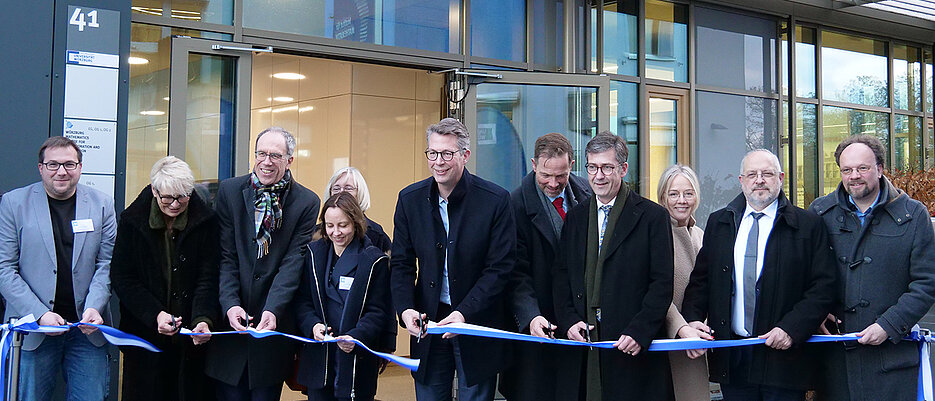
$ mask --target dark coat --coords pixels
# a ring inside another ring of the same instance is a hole
[[[295,308],[300,334],[308,338],[313,338],[313,328],[318,322],[332,328],[333,336],[348,335],[372,347],[382,341],[388,321],[395,321],[389,289],[388,257],[366,238],[357,241],[356,249],[347,248],[341,257],[342,263],[352,267],[350,271],[354,278],[352,285],[344,300],[343,309],[326,293],[329,277],[329,258],[333,252],[333,243],[324,239],[309,244],[301,284],[295,298]],[[337,385],[335,396],[350,397],[353,387],[356,396],[368,399],[375,395],[379,368],[381,361],[378,357],[358,347],[350,354],[337,350],[334,344],[305,344],[300,352],[298,382],[313,390],[328,386],[329,370],[337,369]],[[325,312],[333,306],[339,306],[340,321],[333,321],[327,318],[334,315]],[[329,374],[334,377],[335,371]]]
[[[195,192],[190,199],[187,210],[187,226],[175,236],[175,258],[172,262],[171,287],[167,281],[164,264],[166,259],[163,246],[163,232],[151,229],[148,222],[154,197],[148,185],[130,206],[122,212],[117,229],[117,237],[111,262],[111,283],[114,293],[119,296],[121,316],[119,329],[147,340],[165,352],[155,354],[132,347],[120,347],[125,356],[124,389],[129,389],[134,395],[124,394],[126,399],[203,399],[214,395],[201,390],[212,390],[203,372],[204,360],[203,347],[195,347],[189,337],[161,335],[157,332],[156,317],[162,310],[181,318],[184,326],[192,329],[197,321],[206,321],[212,329],[220,317],[217,290],[219,249],[218,244],[218,223],[215,214]],[[151,391],[153,385],[166,389],[176,389],[176,383],[161,383],[153,373],[166,365],[173,366],[172,378],[191,376],[187,388],[182,388],[178,394],[158,393]],[[137,393],[132,390],[141,386],[148,389]]]
[[[553,299],[553,268],[559,243],[559,235],[555,233],[551,219],[551,210],[546,209],[540,197],[534,171],[523,178],[520,186],[511,193],[511,204],[516,221],[517,237],[517,255],[513,281],[508,289],[515,325],[510,331],[529,332],[528,324],[534,318],[541,315],[551,322],[556,322]],[[513,345],[513,364],[501,373],[500,390],[509,400],[556,400],[556,386],[569,386],[578,384],[560,382],[567,378],[561,371],[580,351],[561,346],[519,342]],[[566,190],[574,195],[575,203],[569,202],[571,208],[580,203],[586,203],[591,194],[587,180],[570,174]]]
[[[848,200],[848,195],[840,184],[835,192],[814,201],[809,208],[821,216],[829,232],[831,243],[836,253],[837,270],[840,277],[834,313],[842,322],[839,326],[842,333],[858,332],[877,322],[888,334],[889,340],[877,346],[864,346],[854,343],[829,345],[828,367],[826,371],[827,399],[873,400],[888,399],[894,400],[915,399],[916,393],[919,358],[917,343],[901,340],[926,313],[935,300],[935,239],[927,210],[923,205],[896,188],[885,177],[880,180],[882,201],[866,219],[863,227]]]
[[[667,210],[631,191],[622,205],[615,203],[614,208],[623,207],[612,233],[604,233],[612,236],[606,246],[601,285],[601,320],[598,339],[592,336],[591,341],[616,341],[623,334],[630,336],[641,346],[642,351],[634,357],[615,349],[600,350],[600,366],[603,377],[602,400],[664,400],[673,398],[670,370],[666,353],[646,352],[653,339],[665,337],[664,322],[672,298],[674,261],[670,220]],[[562,232],[561,243],[554,272],[554,295],[559,334],[563,336],[571,326],[586,319],[587,303],[585,277],[589,230],[599,230],[589,224],[590,209],[597,206],[592,196],[592,201],[580,203],[568,212]],[[561,372],[577,379],[582,377],[587,373],[582,369],[585,349],[578,351],[579,359]],[[573,394],[559,393],[556,399],[569,400],[578,398],[577,388],[572,388]]]
[[[448,248],[448,270],[452,308],[462,313],[467,323],[508,330],[510,324],[503,292],[510,278],[515,260],[515,225],[508,192],[496,185],[471,174],[465,169],[461,179],[448,198],[450,236],[446,235],[439,211],[437,183],[431,177],[408,186],[399,192],[394,219],[394,234],[391,263],[391,281],[393,301],[398,315],[409,308],[427,314],[430,320],[438,321],[446,317],[437,315],[446,250]],[[506,360],[506,344],[501,341],[469,336],[458,336],[466,384],[473,385],[497,374]],[[418,342],[414,337],[410,340],[412,358],[422,359],[422,366],[426,366],[430,344],[441,338],[430,336]],[[424,368],[414,373],[416,380],[423,381],[426,373]]]
[[[748,379],[751,383],[784,388],[806,390],[813,383],[818,361],[815,348],[803,344],[816,330],[831,308],[836,275],[826,229],[818,216],[788,203],[784,194],[780,191],[777,215],[765,249],[763,265],[757,285],[759,289],[754,317],[753,335],[762,335],[776,327],[783,329],[792,339],[792,349],[777,350],[764,346],[754,347]],[[702,247],[696,261],[683,301],[682,313],[686,321],[707,321],[718,341],[733,338],[731,314],[734,270],[734,246],[737,233],[746,205],[746,198],[741,194],[725,207],[711,214],[706,225]],[[708,354],[709,373],[711,381],[730,384],[729,350],[715,350]]]
[[[256,324],[260,320],[263,311],[271,311],[277,318],[277,331],[295,333],[294,313],[288,308],[301,279],[303,261],[320,206],[320,200],[316,194],[294,181],[281,201],[283,221],[280,228],[272,232],[269,253],[260,259],[256,258],[257,252],[254,217],[255,192],[249,174],[221,181],[215,203],[220,225],[220,245],[221,249],[219,297],[224,318],[216,324],[219,331],[232,330],[226,318],[226,311],[237,305],[243,307]],[[261,339],[239,336],[215,336],[208,344],[207,374],[227,384],[236,385],[247,368],[250,389],[279,384],[291,373],[297,344],[292,340],[279,336]]]
[[[385,253],[389,252],[391,249],[392,243],[389,237],[385,232],[382,226],[365,215],[365,217],[367,224],[366,237],[370,240],[371,244]]]

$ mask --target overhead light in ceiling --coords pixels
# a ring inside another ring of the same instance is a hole
[[[311,111],[315,109],[314,106],[306,106],[298,109],[298,110],[300,113],[308,111]]]
[[[303,74],[288,72],[281,72],[279,73],[272,74],[273,78],[289,80],[299,80],[307,78]]]
[[[164,111],[156,110],[146,110],[140,112],[140,115],[149,116],[161,116],[165,114],[165,112]]]
[[[268,101],[285,102],[290,102],[294,101],[294,98],[286,96],[278,96],[276,97],[268,98]]]
[[[148,64],[149,60],[145,58],[140,57],[130,56],[128,59],[128,63],[132,65],[137,65]]]

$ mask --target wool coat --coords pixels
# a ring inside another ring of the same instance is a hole
[[[225,313],[233,306],[241,306],[256,324],[261,318],[263,311],[271,311],[277,318],[277,331],[295,333],[294,313],[290,304],[301,279],[303,261],[320,206],[320,198],[314,193],[293,180],[281,200],[282,214],[282,226],[272,232],[269,253],[258,260],[254,214],[255,191],[252,186],[251,178],[249,174],[221,181],[215,203],[220,231],[219,297],[223,319],[216,324],[220,331],[232,330]],[[208,376],[235,387],[244,373],[249,375],[249,389],[280,384],[292,371],[297,346],[293,340],[278,336],[256,339],[249,336],[215,336],[208,344],[206,368]]]
[[[537,316],[544,316],[551,324],[556,322],[553,298],[553,267],[555,263],[560,234],[554,231],[551,214],[553,210],[546,209],[541,198],[533,171],[524,177],[520,186],[511,193],[511,204],[516,221],[517,235],[517,258],[509,293],[515,325],[511,330],[528,333],[530,321]],[[501,373],[499,384],[500,390],[510,401],[533,400],[542,401],[557,400],[555,388],[577,384],[567,382],[568,377],[560,372],[578,351],[562,346],[520,342],[513,345],[513,364]],[[565,189],[564,198],[570,192],[575,200],[567,199],[570,207],[588,201],[591,191],[586,179],[571,174]]]
[[[599,289],[601,300],[601,318],[598,337],[592,336],[591,341],[617,341],[622,334],[630,335],[640,346],[642,351],[633,357],[616,349],[599,349],[602,390],[602,400],[672,400],[672,386],[667,354],[646,351],[653,339],[665,337],[664,320],[672,298],[673,278],[673,256],[672,237],[668,212],[661,206],[640,196],[631,190],[625,200],[617,199],[613,207],[622,209],[612,232],[605,233],[603,274]],[[580,321],[589,322],[586,316],[587,304],[585,274],[589,232],[600,229],[589,224],[591,208],[596,208],[596,200],[592,197],[590,202],[582,202],[568,212],[563,228],[554,274],[554,300],[559,334],[564,337],[570,327]],[[570,363],[562,372],[579,381],[586,373],[583,363],[587,349],[578,350],[578,362]],[[571,400],[578,398],[578,388],[572,388],[572,394],[561,389],[556,399]]]
[[[204,346],[195,346],[190,338],[182,336],[168,336],[157,333],[156,316],[164,311],[182,319],[183,327],[192,328],[199,321],[205,321],[212,330],[221,317],[218,299],[218,222],[215,214],[195,191],[188,202],[186,227],[174,235],[175,256],[167,270],[167,260],[164,248],[164,231],[151,229],[149,222],[153,199],[151,187],[147,186],[130,206],[121,213],[110,271],[112,287],[120,302],[120,329],[148,341],[165,352],[155,354],[133,347],[120,347],[125,356],[124,383],[124,399],[202,399],[213,397],[208,381],[204,374]],[[173,369],[166,379],[175,378],[176,383],[161,383],[156,372],[170,365]],[[152,392],[153,387],[172,388],[180,391],[175,394]]]
[[[467,323],[508,330],[510,325],[504,291],[511,276],[515,261],[516,240],[515,223],[507,190],[465,171],[448,199],[449,232],[447,236],[440,216],[438,187],[433,177],[408,185],[399,194],[394,217],[394,231],[391,263],[391,290],[397,316],[409,308],[427,314],[429,319],[436,322],[446,317],[438,314],[446,251],[448,256],[448,275],[452,310],[461,312]],[[474,385],[495,376],[508,360],[507,345],[504,341],[468,336],[458,336],[466,385]],[[440,336],[429,336],[417,342],[415,337],[410,338],[411,356],[422,360],[422,366],[427,366],[431,342],[440,340]],[[421,369],[413,373],[417,381],[424,382],[427,370]]]
[[[749,383],[790,389],[805,390],[814,384],[818,361],[815,348],[804,344],[831,310],[836,276],[826,229],[819,216],[790,204],[784,194],[780,191],[776,218],[765,247],[763,266],[757,284],[757,294],[753,327],[753,336],[764,334],[778,326],[792,338],[792,348],[785,350],[777,350],[763,346],[754,347],[748,379]],[[743,267],[734,267],[734,249],[737,232],[746,207],[746,198],[741,193],[725,207],[711,214],[705,229],[702,247],[698,255],[684,298],[681,311],[687,321],[705,321],[713,329],[715,340],[726,340],[735,337],[732,328],[732,298],[734,290],[734,269]],[[729,364],[730,350],[714,350],[708,354],[710,381],[721,383],[731,383]]]
[[[822,399],[891,400],[915,399],[920,359],[916,342],[901,340],[928,311],[935,301],[935,237],[926,207],[895,187],[886,177],[880,179],[881,196],[879,202],[861,224],[843,186],[839,185],[836,191],[814,201],[809,208],[821,216],[828,230],[836,258],[835,265],[841,279],[837,287],[834,314],[842,323],[838,326],[843,333],[858,332],[877,322],[887,333],[889,339],[876,346],[866,346],[855,343],[828,344],[823,391],[819,393]]]

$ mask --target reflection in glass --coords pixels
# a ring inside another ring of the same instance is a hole
[[[925,66],[925,92],[926,112],[931,113],[933,112],[933,100],[932,96],[935,91],[933,87],[933,58],[932,51],[928,49],[923,49],[923,55]]]
[[[638,76],[638,44],[637,31],[638,15],[637,11],[638,1],[634,0],[612,0],[604,2],[603,11],[603,73]],[[596,26],[596,14],[592,14],[592,26]]]
[[[741,161],[746,152],[760,147],[775,152],[779,150],[776,118],[778,105],[776,100],[771,99],[698,91],[696,108],[697,112],[697,166],[704,201],[698,209],[696,218],[700,222],[705,222],[710,213],[724,206],[741,193],[738,179]]]
[[[232,25],[233,21],[233,0],[171,0],[171,17],[189,21],[195,21],[218,24]]]
[[[893,48],[894,107],[898,109],[920,111],[922,107],[921,96],[921,89],[922,67],[921,52],[919,48],[898,44]]]
[[[609,108],[610,131],[616,135],[624,137],[628,147],[628,172],[624,179],[630,184],[630,188],[640,193],[641,189],[640,180],[639,135],[638,110],[638,85],[633,83],[610,81],[609,92],[610,101]]]
[[[822,64],[822,97],[827,100],[882,107],[888,107],[887,82],[887,55],[885,42],[822,30],[822,46],[821,50]]]
[[[189,55],[186,121],[186,152],[184,160],[189,164],[194,174],[196,182],[215,183],[232,176],[233,170],[234,116],[236,64],[236,58],[229,57],[194,54]]]
[[[796,65],[796,96],[811,98],[816,98],[816,59],[815,61],[817,33],[815,29],[800,26],[796,26],[796,36],[797,38],[795,47]]]
[[[471,10],[471,55],[475,56],[520,62],[526,61],[525,53],[526,49],[526,29],[525,0],[472,0],[470,4]]]
[[[696,62],[695,68],[699,84],[738,89],[766,92],[776,92],[775,63],[774,59],[778,24],[773,20],[699,7],[695,7],[695,14],[697,23],[696,34],[697,39]]]
[[[552,132],[561,133],[569,139],[575,151],[575,162],[572,172],[586,178],[584,146],[596,132],[596,114],[597,88],[592,88],[484,83],[477,86],[477,124],[475,157],[478,175],[510,190],[518,187],[523,177],[532,170],[531,160],[534,150],[534,143],[539,136]]]
[[[556,70],[563,66],[564,26],[563,20],[564,16],[563,12],[564,2],[559,0],[539,1],[533,2],[532,16],[533,20],[533,53],[534,63],[552,70]]]
[[[935,168],[935,137],[932,135],[935,134],[935,127],[933,127],[933,119],[929,117],[926,117],[924,126],[926,135],[928,139],[928,144],[926,150],[925,156],[926,160],[924,168]]]
[[[649,170],[649,182],[648,189],[653,190],[658,187],[658,182],[664,170],[677,162],[678,105],[676,100],[649,97],[649,104]]]
[[[646,14],[645,28],[646,36],[646,77],[677,82],[687,82],[688,60],[688,31],[687,27],[688,15],[687,5],[675,4],[657,0],[645,0]]]
[[[823,194],[827,194],[833,191],[840,181],[840,173],[833,155],[838,144],[850,135],[865,134],[875,136],[883,142],[884,147],[888,148],[888,137],[889,125],[888,114],[884,113],[865,111],[829,106],[824,106],[822,112],[822,129],[823,143],[822,168],[824,183]],[[888,159],[886,165],[890,165]]]
[[[781,164],[782,171],[786,172],[786,178],[783,182],[782,190],[787,194],[790,201],[795,201],[797,206],[801,206],[801,202],[800,198],[793,199],[792,193],[790,189],[791,182],[790,175],[790,157],[789,118],[789,103],[787,99],[781,102],[780,128],[779,135],[779,152],[777,155]],[[781,38],[785,43],[786,38],[784,33]],[[784,81],[783,85],[787,84]]]
[[[414,0],[402,2],[389,0],[353,1],[309,0],[304,1],[282,0],[243,0],[243,24],[245,28],[250,28],[376,44],[452,53],[459,53],[460,0]]]
[[[922,157],[923,144],[922,129],[922,118],[897,114],[895,117],[895,124],[893,132],[893,147],[892,151],[894,159],[892,164],[888,169],[906,171],[917,171],[923,168],[924,161]]]
[[[795,148],[796,156],[796,174],[797,180],[796,185],[797,199],[801,207],[806,207],[815,199],[820,196],[817,192],[818,186],[818,171],[817,126],[817,106],[812,104],[796,103],[796,144]]]

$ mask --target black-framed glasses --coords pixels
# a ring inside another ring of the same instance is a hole
[[[165,205],[170,205],[175,202],[181,204],[188,201],[190,198],[191,194],[186,194],[174,196],[165,195],[161,194],[157,189],[156,191],[160,202]]]
[[[440,155],[443,161],[451,161],[456,153],[462,153],[463,149],[461,149],[457,151],[451,151],[447,150],[443,151],[427,150],[424,152],[428,160],[433,161],[437,160]]]
[[[859,175],[864,175],[868,173],[872,168],[872,166],[866,165],[861,165],[855,168],[846,167],[840,169],[841,176],[849,176],[855,171],[859,173]]]
[[[51,161],[53,162],[39,163],[45,166],[45,168],[51,171],[58,171],[59,168],[62,167],[69,171],[75,170],[81,164],[78,162],[70,161],[62,163]]]
[[[269,153],[262,151],[256,151],[255,154],[257,160],[262,160],[268,158],[274,162],[278,162],[284,159],[285,156],[283,154],[275,153]]]
[[[615,164],[610,164],[598,165],[589,163],[585,166],[588,173],[595,176],[599,170],[605,175],[610,175],[614,173],[619,166]]]

